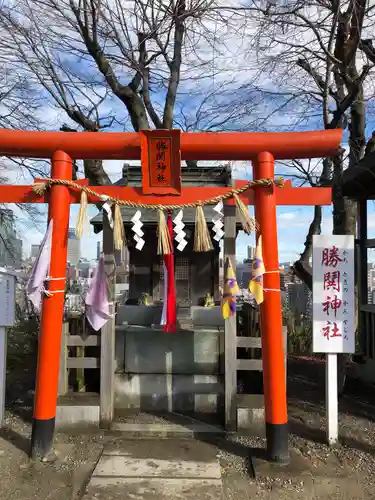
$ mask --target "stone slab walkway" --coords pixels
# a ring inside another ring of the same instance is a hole
[[[220,464],[216,455],[216,449],[207,444],[191,440],[145,440],[139,441],[129,440],[118,446],[106,446],[95,468],[88,485],[84,500],[110,500],[119,498],[133,500],[188,500],[204,498],[208,500],[219,500],[223,499]]]

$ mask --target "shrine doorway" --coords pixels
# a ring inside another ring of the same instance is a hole
[[[185,257],[182,255],[176,255],[175,268],[176,292],[176,300],[180,307],[190,307],[191,303],[191,296],[190,292],[191,282],[191,267],[189,258]]]

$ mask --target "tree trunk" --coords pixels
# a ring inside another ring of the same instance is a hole
[[[112,183],[109,177],[106,173],[104,169],[102,160],[84,160],[84,173],[85,177],[89,180],[90,185],[108,185],[112,184]],[[85,132],[98,132],[99,128],[91,122],[86,122],[89,127]],[[75,159],[72,166],[72,179],[77,181],[77,165]],[[65,125],[64,125],[59,129],[64,132],[77,132],[77,130],[71,128]]]
[[[356,234],[357,208],[357,202],[346,198],[342,194],[343,153],[334,159],[333,203],[333,234]],[[361,85],[356,99],[351,106],[350,111],[349,138],[349,164],[348,169],[353,167],[363,158],[366,142],[365,132],[366,122],[366,111],[364,101],[364,96],[363,85]],[[349,71],[350,77],[354,80],[358,78],[358,74],[354,66]]]
[[[333,214],[333,234],[338,235],[342,234],[347,235],[356,233],[356,226],[357,206],[356,201],[343,197],[342,190],[343,157],[343,154],[333,159],[334,166],[332,192]]]
[[[307,285],[310,290],[312,290],[312,269],[310,262],[312,255],[312,251],[313,235],[321,234],[322,212],[322,207],[318,206],[314,206],[314,216],[309,228],[307,236],[304,245],[304,249],[299,259],[293,264],[293,269],[298,278],[302,280]],[[331,158],[325,158],[323,162],[323,169],[319,180],[318,185],[322,187],[326,187],[331,185],[331,180],[333,165]]]
[[[296,275],[307,285],[310,290],[312,290],[312,268],[310,264],[310,260],[312,255],[312,245],[313,235],[319,234],[321,233],[322,211],[322,206],[314,206],[314,216],[309,228],[305,243],[305,247],[303,252],[301,255],[299,260],[294,263],[293,268]]]
[[[124,98],[122,99],[126,107],[130,117],[134,130],[137,132],[141,130],[146,130],[150,128],[148,120],[147,115],[146,109],[141,97],[134,90],[132,98]]]
[[[84,170],[85,178],[89,179],[89,184],[93,186],[98,185],[111,185],[112,183],[109,177],[105,171],[103,165],[103,160],[84,160]]]
[[[356,235],[357,211],[357,202],[344,197],[342,194],[342,180],[343,162],[342,156],[335,159],[334,176],[333,201],[333,233],[336,234]],[[363,157],[366,143],[365,131],[366,123],[366,111],[364,101],[364,96],[363,85],[361,85],[357,98],[351,107],[350,112],[351,118],[349,128],[350,133],[349,138],[349,164],[348,169],[354,167],[360,160]],[[344,354],[338,356],[338,380],[339,394],[341,395],[345,392],[346,374],[346,364],[350,359],[350,355]],[[352,67],[350,76],[354,79],[358,76],[355,67]],[[356,296],[358,291],[356,287]],[[356,319],[358,314],[357,310]]]
[[[175,105],[180,78],[182,54],[182,49],[185,29],[183,17],[186,11],[186,4],[185,0],[178,0],[176,6],[176,11],[174,35],[174,44],[173,57],[169,67],[170,71],[170,75],[165,102],[163,117],[163,127],[169,129],[173,128],[173,122]]]

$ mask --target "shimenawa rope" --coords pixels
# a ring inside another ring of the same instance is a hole
[[[81,203],[77,223],[76,233],[78,238],[82,237],[84,222],[87,211],[88,195],[104,200],[110,206],[114,203],[114,220],[113,224],[115,249],[120,250],[125,242],[125,235],[120,208],[122,206],[158,210],[158,254],[169,254],[172,250],[172,244],[166,222],[164,211],[169,210],[188,208],[196,208],[195,233],[194,250],[198,252],[204,252],[214,249],[203,210],[203,205],[212,205],[230,198],[234,199],[244,232],[249,233],[257,230],[259,226],[254,217],[250,216],[247,206],[242,201],[239,196],[250,188],[258,186],[273,186],[284,187],[284,178],[274,179],[262,179],[250,181],[244,186],[240,188],[230,189],[227,193],[204,200],[198,200],[193,203],[166,205],[138,203],[101,194],[92,189],[69,180],[47,178],[44,182],[38,182],[33,187],[33,191],[41,197],[52,185],[60,185],[81,191]],[[109,208],[106,212],[110,217],[112,212]]]
[[[121,206],[125,206],[137,208],[160,209],[171,210],[183,208],[194,208],[198,206],[215,204],[223,200],[228,200],[236,195],[240,195],[252,187],[263,186],[270,186],[275,185],[278,187],[284,187],[284,178],[279,178],[277,179],[262,179],[249,181],[246,185],[240,188],[231,189],[227,193],[204,200],[198,200],[194,203],[190,203],[169,205],[161,205],[138,203],[127,200],[122,200],[116,197],[106,196],[106,199]],[[40,196],[44,195],[47,190],[54,185],[61,185],[69,187],[95,197],[101,200],[102,195],[96,192],[92,189],[86,186],[81,185],[69,180],[57,179],[51,179],[47,178],[44,182],[39,182],[33,185],[33,191]]]

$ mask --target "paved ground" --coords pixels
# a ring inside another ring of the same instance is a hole
[[[263,438],[241,437],[204,442],[185,439],[149,441],[141,440],[129,442],[117,436],[94,432],[77,431],[76,435],[59,434],[56,439],[59,456],[57,462],[46,464],[29,462],[26,454],[30,432],[28,400],[19,393],[7,413],[7,428],[0,432],[0,500],[75,500],[114,499],[148,500],[147,495],[157,499],[184,498],[181,494],[189,494],[199,500],[210,499],[210,493],[215,491],[215,498],[220,498],[217,493],[221,480],[223,500],[261,499],[300,500],[375,499],[375,390],[358,386],[340,402],[340,419],[341,445],[333,451],[320,442],[324,439],[324,368],[320,363],[290,361],[288,384],[292,459],[291,466],[283,469],[270,467],[262,458]],[[108,470],[117,470],[121,460],[119,485],[110,485],[103,497],[103,489],[94,482],[107,477]],[[140,491],[138,483],[131,485],[132,467],[128,457],[137,458],[135,474],[142,474],[145,481]],[[184,476],[185,491],[170,478],[177,471]],[[200,473],[199,484],[192,484]],[[155,480],[155,473],[164,478]],[[219,463],[221,478],[217,477]]]

